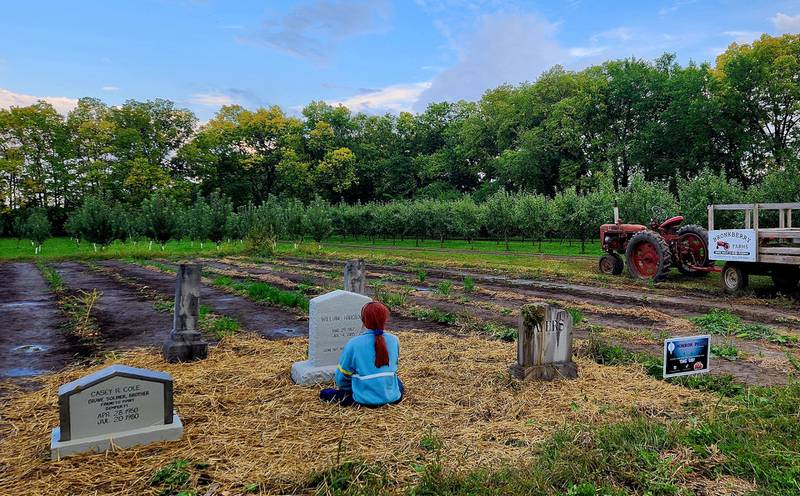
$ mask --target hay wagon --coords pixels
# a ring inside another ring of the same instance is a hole
[[[735,293],[747,287],[749,275],[769,275],[779,290],[786,292],[796,291],[800,280],[800,227],[792,227],[792,210],[800,210],[800,203],[756,203],[744,204],[708,205],[708,251],[710,260],[725,261],[721,274],[722,287],[726,292]],[[715,229],[715,214],[719,211],[744,211],[744,229]],[[769,212],[777,212],[777,227],[761,227],[760,222],[762,216],[771,217],[770,224],[774,223],[775,214]]]

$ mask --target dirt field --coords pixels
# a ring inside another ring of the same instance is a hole
[[[548,301],[579,310],[585,319],[575,332],[577,338],[586,338],[590,332],[598,333],[632,351],[642,351],[659,356],[664,336],[695,335],[699,330],[687,319],[715,310],[726,310],[741,317],[745,322],[762,324],[786,335],[800,334],[800,307],[796,300],[769,300],[758,298],[723,298],[692,290],[582,284],[521,278],[509,273],[451,268],[426,268],[424,280],[420,280],[417,266],[369,264],[370,294],[379,297],[402,294],[402,304],[393,309],[392,329],[458,335],[480,334],[487,324],[516,328],[519,307],[527,302]],[[157,301],[168,302],[174,297],[174,275],[154,267],[116,260],[93,263],[64,262],[52,264],[71,293],[98,291],[100,295],[91,313],[101,336],[90,345],[73,339],[63,330],[64,318],[35,265],[20,263],[0,263],[0,277],[9,282],[0,291],[0,303],[7,312],[8,332],[2,333],[4,376],[31,375],[54,369],[86,356],[89,351],[120,350],[143,346],[160,346],[171,327],[171,315],[153,307]],[[235,319],[244,330],[253,331],[270,340],[304,336],[307,331],[306,316],[297,310],[266,305],[211,285],[214,278],[222,275],[241,280],[258,280],[282,289],[295,290],[301,287],[311,297],[339,287],[344,260],[309,260],[287,257],[260,264],[242,257],[199,260],[207,270],[201,301],[216,313]],[[797,345],[731,337],[723,339],[742,352],[737,360],[714,359],[713,374],[730,374],[742,383],[766,385],[785,384],[794,370],[786,353],[798,356]],[[452,315],[455,321],[446,323],[420,315],[418,309],[434,309],[443,314]],[[464,278],[471,278],[476,286],[469,292],[463,288]],[[724,342],[722,337],[713,336],[714,343]],[[452,286],[446,291],[439,289],[443,284]]]

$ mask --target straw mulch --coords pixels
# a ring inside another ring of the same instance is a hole
[[[245,484],[259,483],[263,493],[302,493],[310,475],[336,464],[338,444],[342,444],[342,459],[360,459],[381,464],[392,478],[404,483],[414,480],[413,466],[433,456],[419,445],[422,437],[431,433],[444,442],[441,456],[446,466],[466,469],[519,463],[530,459],[531,448],[567,422],[611,422],[628,418],[634,411],[655,417],[680,418],[689,414],[685,402],[694,400],[713,405],[714,398],[649,378],[635,367],[610,367],[579,359],[579,379],[554,383],[522,383],[509,379],[506,366],[514,360],[514,344],[475,338],[461,338],[422,333],[401,333],[401,375],[407,387],[407,397],[401,404],[380,409],[342,408],[317,401],[319,388],[295,386],[288,375],[292,362],[305,358],[307,340],[269,341],[246,335],[224,338],[205,361],[173,365],[164,363],[154,349],[142,349],[122,354],[93,369],[73,369],[42,377],[43,389],[27,393],[18,391],[5,396],[0,424],[0,494],[159,494],[149,483],[154,471],[180,458],[208,464],[207,477],[229,494],[241,494]],[[175,406],[186,428],[182,440],[101,454],[76,456],[57,461],[49,461],[50,430],[57,425],[57,386],[114,362],[171,372],[175,382]]]

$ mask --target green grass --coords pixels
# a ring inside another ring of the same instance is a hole
[[[437,323],[450,325],[455,324],[457,320],[457,316],[453,313],[444,311],[436,308],[426,308],[416,307],[411,310],[411,315],[415,318],[422,320],[429,321]]]
[[[114,242],[105,249],[95,252],[91,243],[82,243],[78,246],[72,239],[63,237],[49,239],[43,244],[42,252],[36,256],[29,242],[24,240],[17,245],[17,240],[9,238],[0,238],[0,260],[77,260],[137,257],[141,258],[154,257],[223,256],[239,254],[246,252],[246,245],[237,241],[222,243],[218,250],[213,243],[206,243],[202,250],[199,243],[187,241],[170,241],[163,252],[157,243],[153,244],[150,250],[148,241],[130,242]]]
[[[38,261],[36,265],[45,279],[51,290],[57,293],[63,292],[65,289],[63,279],[59,273],[54,269],[41,261]]]
[[[362,239],[356,240],[337,236],[323,242],[327,245],[337,245],[337,244],[396,249],[400,248],[413,249],[421,248],[425,249],[464,250],[479,252],[506,252],[505,243],[488,240],[473,241],[472,243],[462,240],[446,240],[441,248],[439,240],[423,240],[418,248],[414,239],[399,240],[381,239],[373,241]],[[602,251],[597,240],[592,240],[585,245],[586,252],[582,254],[580,241],[574,240],[560,240],[543,241],[540,248],[539,243],[534,244],[529,241],[513,240],[509,242],[509,253],[558,255],[569,256],[577,255],[600,256]]]
[[[516,328],[511,327],[491,322],[487,322],[482,328],[482,331],[496,339],[504,341],[512,341],[516,340],[518,336],[518,332]]]
[[[453,287],[453,282],[448,280],[443,280],[438,283],[435,289],[435,292],[441,295],[445,296],[450,295]]]
[[[216,286],[230,288],[246,296],[251,300],[273,304],[290,308],[297,308],[308,313],[309,300],[302,291],[287,291],[262,282],[258,282],[251,280],[235,280],[227,276],[222,276],[214,279],[212,283]]]
[[[463,290],[466,292],[470,293],[474,291],[475,289],[475,283],[473,278],[468,276],[463,278]]]
[[[690,318],[689,320],[696,324],[704,332],[715,335],[734,336],[741,339],[756,340],[766,340],[773,343],[780,344],[794,344],[798,343],[798,337],[793,335],[787,335],[778,333],[767,326],[760,324],[747,324],[742,321],[741,317],[724,310],[715,310],[707,314],[699,317]]]
[[[729,360],[736,360],[739,356],[739,351],[737,347],[730,343],[725,343],[717,345],[712,345],[710,350],[713,355],[717,357],[722,358]]]

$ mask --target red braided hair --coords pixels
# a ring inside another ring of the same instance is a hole
[[[378,367],[389,365],[389,358],[388,351],[383,334],[384,327],[389,315],[389,311],[387,307],[381,303],[376,301],[368,302],[362,309],[361,314],[362,322],[367,329],[375,331],[375,366]]]

